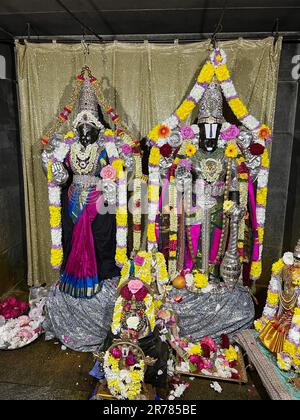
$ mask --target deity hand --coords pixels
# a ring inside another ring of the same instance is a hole
[[[58,162],[57,163],[53,163],[51,168],[52,170],[53,177],[57,184],[59,185],[63,185],[68,181],[69,175],[67,170],[63,164],[64,163]]]

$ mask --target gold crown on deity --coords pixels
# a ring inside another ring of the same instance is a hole
[[[294,257],[299,260],[300,260],[300,239],[299,239],[294,251]]]
[[[213,80],[208,86],[205,92],[201,101],[200,106],[198,117],[198,123],[218,123],[222,124],[225,121],[223,115],[223,98],[220,85],[214,78]]]

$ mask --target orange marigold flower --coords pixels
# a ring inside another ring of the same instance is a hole
[[[264,125],[262,125],[258,133],[259,137],[262,139],[266,139],[271,135],[271,131],[268,126]]]
[[[162,138],[167,138],[170,134],[170,129],[169,127],[165,125],[161,125],[159,128],[158,133],[159,133],[159,137]]]

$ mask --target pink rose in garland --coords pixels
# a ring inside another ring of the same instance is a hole
[[[121,149],[123,153],[123,154],[128,155],[130,155],[132,153],[132,149],[128,144],[124,144]]]
[[[190,139],[190,140],[194,138],[195,136],[194,130],[193,130],[191,126],[184,126],[184,128],[183,126],[181,130],[181,134],[184,140],[185,139]]]
[[[143,301],[147,295],[148,294],[148,290],[147,289],[140,280],[131,280],[128,285],[124,286],[121,290],[120,295],[126,300],[130,302],[134,294],[136,300],[139,301]]]
[[[102,178],[102,179],[106,180],[110,180],[114,181],[116,178],[116,170],[113,166],[109,165],[107,165],[102,169],[100,174]]]
[[[146,260],[142,257],[137,255],[138,256],[135,256],[134,260],[135,264],[139,266],[143,266],[145,261]]]
[[[143,286],[143,285],[142,281],[138,280],[132,280],[128,283],[128,287],[132,294],[136,294]]]
[[[238,127],[234,125],[230,125],[230,127],[229,127],[220,133],[222,139],[226,141],[232,140],[237,138],[240,133],[240,131]]]

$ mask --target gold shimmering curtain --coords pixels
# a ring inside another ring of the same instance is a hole
[[[115,43],[100,45],[91,44],[85,61],[82,45],[50,44],[17,44],[17,61],[21,117],[21,125],[27,229],[28,271],[28,285],[49,284],[57,279],[57,273],[52,270],[49,262],[50,240],[47,188],[47,183],[40,164],[40,137],[69,99],[74,78],[85,63],[90,66],[94,74],[102,83],[104,94],[133,132],[140,137],[144,137],[150,128],[170,115],[180,103],[194,82],[197,74],[209,55],[209,41],[182,45],[178,44],[164,45],[146,43],[142,44]],[[228,66],[239,94],[253,115],[273,127],[278,70],[281,47],[280,39],[274,49],[272,37],[263,40],[249,41],[242,39],[220,43],[228,55]]]

